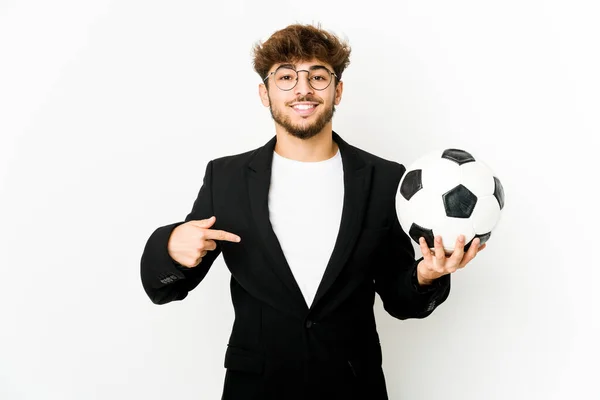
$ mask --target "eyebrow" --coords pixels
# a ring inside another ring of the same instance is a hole
[[[328,68],[322,65],[314,65],[309,67],[309,70],[326,69]],[[293,64],[287,63],[285,64],[281,64],[278,68],[284,67],[286,68],[290,68],[295,70],[296,68]]]

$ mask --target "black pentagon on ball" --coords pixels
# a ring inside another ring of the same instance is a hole
[[[494,196],[497,200],[499,204],[500,208],[500,210],[502,210],[504,206],[505,200],[503,187],[500,181],[497,177],[494,177],[495,187],[494,192]]]
[[[442,195],[446,214],[448,217],[463,218],[469,218],[473,211],[477,202],[477,196],[461,184],[455,187],[446,193]]]
[[[457,149],[447,149],[442,153],[442,158],[444,158],[455,162],[460,165],[470,162],[474,162],[475,160],[473,156],[469,153],[463,150]]]
[[[425,228],[413,222],[409,230],[409,236],[419,245],[419,238],[424,237],[429,248],[434,248],[434,239],[433,230]]]
[[[475,236],[470,242],[465,245],[464,249],[465,253],[470,247],[472,243],[475,238],[479,238],[480,240],[480,245],[485,244],[483,243],[487,242],[491,235],[491,232],[488,232],[488,233],[476,235]]]
[[[422,170],[419,169],[408,172],[401,185],[400,192],[407,201],[411,199],[413,195],[423,188],[422,183]]]

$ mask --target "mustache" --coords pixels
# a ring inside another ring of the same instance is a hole
[[[320,104],[324,103],[323,102],[322,100],[317,98],[310,95],[305,95],[307,96],[301,96],[292,101],[288,102],[287,105],[289,105],[298,102],[314,102]]]

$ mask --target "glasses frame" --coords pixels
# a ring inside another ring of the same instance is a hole
[[[317,91],[321,91],[325,90],[330,86],[334,79],[331,79],[329,83],[325,88],[319,89],[315,88],[308,77],[310,76],[311,71],[306,69],[302,70],[297,70],[293,68],[288,65],[281,65],[276,69],[268,74],[263,80],[263,82],[266,82],[268,78],[275,75],[279,69],[283,68],[292,70],[296,73],[296,77],[294,85],[289,89],[283,89],[278,86],[275,81],[275,86],[280,90],[284,91],[288,91],[292,90],[297,86],[299,79],[299,72],[307,72],[307,79],[310,87]],[[318,69],[322,69],[326,70],[329,74],[337,79],[339,78],[334,72],[323,66],[318,66]]]

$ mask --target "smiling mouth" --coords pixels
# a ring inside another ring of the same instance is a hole
[[[319,104],[309,103],[306,103],[302,104],[295,104],[290,107],[297,113],[301,115],[308,115],[312,114],[318,105]]]

